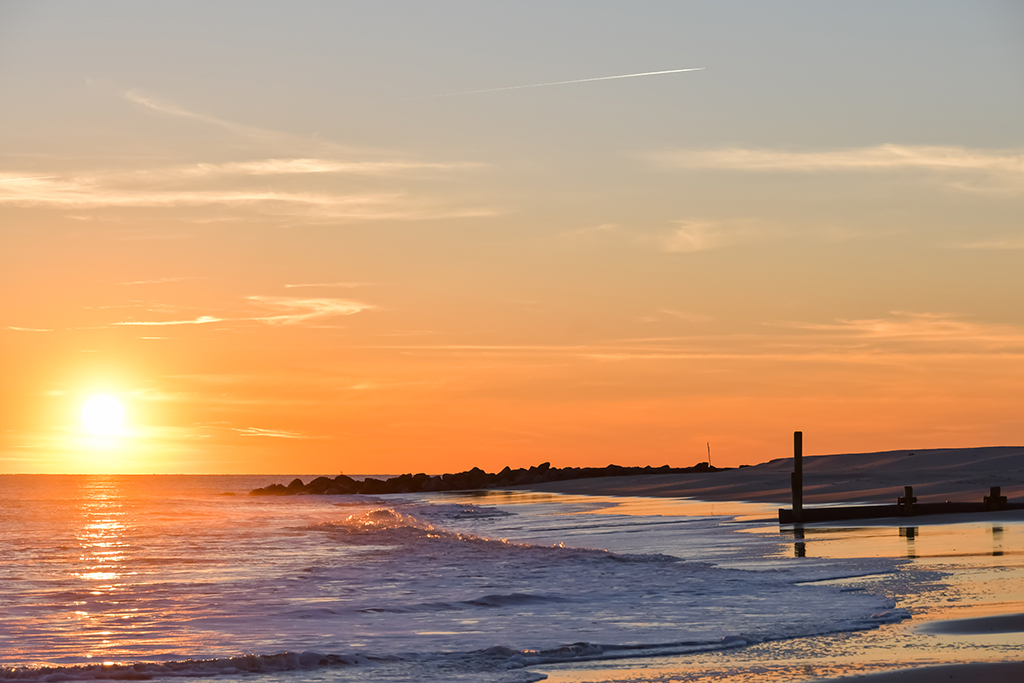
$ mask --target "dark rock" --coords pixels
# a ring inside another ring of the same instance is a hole
[[[316,494],[323,494],[330,488],[334,487],[335,481],[329,478],[321,476],[314,479],[305,487],[306,492]]]
[[[283,485],[279,484],[271,484],[263,488],[258,488],[250,492],[253,495],[285,495],[291,492]]]
[[[462,472],[431,476],[424,473],[404,474],[384,480],[369,478],[359,481],[345,475],[334,477],[318,477],[304,485],[301,479],[295,479],[286,486],[274,484],[251,491],[251,495],[289,495],[304,494],[327,495],[358,494],[377,494],[487,489],[499,487],[519,486],[571,479],[663,473],[687,473],[720,471],[727,468],[716,468],[705,462],[686,468],[639,466],[626,467],[610,464],[602,468],[553,468],[548,461],[527,469],[521,468],[514,470],[507,466],[496,474],[488,473],[478,467]]]

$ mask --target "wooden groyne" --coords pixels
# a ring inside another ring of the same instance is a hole
[[[803,504],[802,432],[794,432],[794,468],[791,476],[792,498],[792,509],[778,509],[779,524],[795,524],[895,517],[914,517],[941,514],[959,514],[1014,510],[1024,510],[1024,503],[1011,503],[1002,495],[1000,486],[991,486],[988,496],[983,496],[981,502],[950,502],[918,503],[912,486],[904,486],[903,496],[897,496],[896,504],[886,504],[805,508]]]
[[[779,524],[824,522],[892,517],[916,517],[925,515],[978,513],[1005,510],[1024,510],[1024,503],[1005,503],[1000,506],[993,506],[984,502],[948,502],[915,503],[909,513],[903,504],[811,508],[803,508],[801,522],[794,520],[793,509],[779,509]]]

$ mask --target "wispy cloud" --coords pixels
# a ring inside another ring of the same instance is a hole
[[[970,171],[1006,174],[1024,178],[1024,150],[987,150],[950,146],[921,146],[885,144],[877,146],[826,151],[799,152],[774,149],[725,148],[709,150],[675,150],[651,155],[655,159],[669,166],[681,168],[808,172],[829,171],[878,171],[912,169],[936,171]]]
[[[252,318],[258,321],[270,324],[295,324],[328,317],[353,315],[357,313],[375,308],[371,305],[353,301],[327,298],[300,298],[269,296],[249,296],[249,300],[281,312],[277,314]]]
[[[411,180],[435,180],[457,172],[481,168],[481,164],[464,162],[440,162],[403,158],[381,151],[355,150],[317,139],[309,139],[241,124],[192,111],[136,90],[125,94],[126,99],[151,111],[213,125],[244,137],[251,142],[249,158],[228,161],[192,163],[55,173],[12,171],[0,174],[0,204],[28,207],[45,207],[77,211],[114,208],[165,208],[214,207],[234,212],[255,212],[270,220],[302,218],[311,221],[380,220],[410,220],[488,216],[497,213],[492,207],[468,206],[460,199],[409,189]],[[364,180],[356,189],[349,180],[352,175]],[[314,181],[297,183],[315,175]]]
[[[691,72],[705,70],[704,66],[703,67],[689,68],[635,73],[620,75],[597,77],[550,82],[492,88],[430,95],[406,99],[424,99],[488,93],[524,89],[537,88],[602,81],[625,79]]]
[[[745,241],[759,239],[763,233],[753,221],[732,221],[680,220],[675,222],[677,227],[667,233],[656,237],[663,249],[669,252],[694,252],[722,247]]]
[[[1024,236],[1014,236],[1010,237],[1000,237],[977,241],[953,244],[948,246],[948,248],[977,250],[1017,250],[1024,249]]]
[[[682,320],[689,323],[703,323],[708,322],[713,319],[705,315],[691,313],[669,309],[661,309],[659,312],[670,317]]]
[[[948,353],[983,352],[1024,352],[1024,329],[1010,325],[967,320],[948,313],[893,311],[888,317],[864,319],[840,319],[830,323],[790,323],[792,327],[814,333],[820,333],[841,343],[845,341],[857,348],[874,348],[879,351],[906,351]]]
[[[716,332],[712,320],[683,313],[677,316],[687,321],[704,323],[699,334],[617,339],[575,344],[414,344],[371,347],[377,350],[389,349],[412,353],[459,357],[561,359],[617,361],[723,360],[905,364],[908,357],[938,359],[960,357],[978,357],[990,359],[1000,356],[1024,357],[1024,327],[963,319],[952,314],[925,312],[894,312],[886,316],[868,319],[840,319],[821,323],[791,322],[764,324],[755,329],[730,333]],[[679,312],[663,310],[667,315]],[[640,323],[653,322],[641,318]]]
[[[977,149],[953,146],[924,146],[885,144],[876,146],[822,151],[797,151],[774,149],[726,148],[703,150],[671,150],[647,155],[649,159],[662,166],[680,169],[712,169],[756,173],[908,173],[927,174],[931,180],[953,190],[976,193],[1018,194],[1024,191],[1024,149],[997,150]]]
[[[351,161],[316,158],[279,158],[240,162],[229,162],[216,164],[206,163],[179,166],[158,172],[158,174],[173,177],[216,177],[234,175],[245,175],[258,176],[312,174],[338,174],[372,176],[386,176],[421,171],[444,171],[476,169],[483,165],[475,163],[437,163],[413,161]]]
[[[231,428],[242,436],[255,437],[263,437],[292,439],[305,439],[316,438],[300,433],[281,430],[275,430],[250,427],[246,428]]]
[[[16,331],[31,332],[52,332],[52,329],[38,328],[32,328],[13,326],[9,326],[5,329]]]
[[[116,284],[124,286],[155,284],[160,284],[198,279],[202,279],[194,276],[183,277],[167,277],[133,281],[120,282]]]
[[[112,323],[118,326],[166,326],[195,325],[222,322],[228,321],[233,319],[203,315],[193,319],[176,320],[166,321],[123,321]]]
[[[353,288],[369,286],[372,286],[376,283],[364,282],[331,282],[329,283],[305,283],[285,284],[284,288]]]
[[[264,141],[294,142],[294,137],[275,131],[247,125],[192,111],[151,94],[146,93],[140,90],[131,90],[124,94],[125,99],[153,111],[166,115],[183,118],[219,127],[235,134]]]
[[[155,186],[137,186],[138,177],[132,179],[129,173],[58,178],[18,178],[0,175],[0,180],[11,181],[0,184],[0,204],[76,209],[121,208],[162,208],[215,206],[256,211],[266,216],[299,216],[311,219],[321,218],[339,220],[406,220],[468,217],[493,215],[496,211],[488,208],[447,206],[424,196],[413,196],[405,192],[368,192],[356,194],[321,192],[255,189],[167,189]]]
[[[167,320],[129,320],[114,322],[115,326],[162,327],[169,326],[200,325],[218,323],[248,323],[257,322],[272,325],[294,325],[331,317],[353,315],[360,312],[375,309],[372,305],[355,301],[330,298],[303,298],[253,295],[246,299],[264,309],[268,309],[269,313],[231,316],[200,315],[196,317]]]

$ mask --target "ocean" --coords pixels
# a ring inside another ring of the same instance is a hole
[[[512,491],[365,496],[248,496],[247,491],[291,476],[160,476],[4,475],[0,477],[0,586],[0,678],[25,680],[144,679],[171,676],[243,675],[294,681],[535,681],[545,678],[538,666],[692,655],[878,628],[910,617],[899,596],[922,594],[942,578],[933,571],[906,571],[913,561],[899,553],[809,557],[802,540],[778,531],[773,505],[659,499],[591,497]]]

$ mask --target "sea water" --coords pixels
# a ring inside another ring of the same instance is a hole
[[[288,477],[0,475],[0,678],[55,681],[102,678],[142,679],[166,676],[248,675],[295,680],[532,681],[544,678],[530,668],[555,663],[685,655],[871,628],[907,618],[885,581],[846,586],[842,579],[859,576],[898,578],[901,559],[888,557],[823,559],[790,557],[791,542],[774,534],[747,533],[774,525],[772,506],[567,496],[526,492],[446,493],[378,496],[248,496],[247,491]]]

